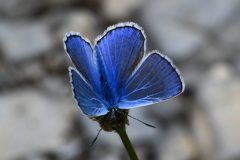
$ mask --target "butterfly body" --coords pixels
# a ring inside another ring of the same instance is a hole
[[[178,95],[184,91],[184,83],[179,71],[173,64],[171,60],[157,51],[153,51],[146,54],[146,36],[142,28],[136,24],[131,22],[127,22],[125,23],[120,23],[110,27],[101,35],[97,37],[93,46],[88,39],[82,37],[79,33],[73,32],[66,34],[64,41],[64,46],[66,51],[76,68],[70,67],[69,70],[74,98],[84,114],[97,120],[103,122],[109,121],[108,125],[112,124],[116,125],[112,129],[116,127],[117,123],[124,124],[128,123],[126,114],[120,114],[123,112],[127,114],[129,109],[135,108],[157,103],[169,99]],[[107,127],[110,131],[111,127]]]
[[[130,123],[128,121],[127,115],[128,117],[129,110],[124,110],[118,109],[114,108],[116,109],[110,109],[108,113],[105,115],[92,118],[93,120],[97,121],[100,125],[100,127],[104,130],[109,132],[114,131],[119,128],[124,128],[126,124]]]

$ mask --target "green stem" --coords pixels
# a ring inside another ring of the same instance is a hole
[[[131,160],[138,160],[138,158],[134,149],[130,141],[126,132],[126,129],[124,128],[120,128],[115,131],[119,134],[119,135],[128,153]]]

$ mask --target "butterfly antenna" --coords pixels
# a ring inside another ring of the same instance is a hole
[[[123,112],[118,110],[119,113],[126,115],[131,118],[147,126],[152,128],[156,128],[156,127],[152,125],[142,121],[142,120],[136,118],[128,114],[126,114]]]
[[[98,132],[96,136],[92,142],[90,146],[91,147],[94,145],[99,135],[102,130],[102,127]]]
[[[137,120],[137,121],[142,123],[147,126],[152,128],[156,128],[156,127],[152,125],[142,121],[136,118],[131,116],[132,115],[128,115],[128,117],[133,118],[131,119]]]

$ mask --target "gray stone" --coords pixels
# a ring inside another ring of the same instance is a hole
[[[217,28],[220,28],[225,25],[229,23],[229,20],[231,20],[239,8],[240,2],[239,4],[239,0],[227,0],[229,1],[221,0],[210,0],[212,1],[204,0],[197,0],[193,1],[189,0],[185,0],[181,1],[178,1],[178,9],[179,10],[175,11],[176,16],[196,25],[202,27],[204,27],[211,30],[216,31]]]
[[[194,54],[197,51],[204,45],[204,36],[201,32],[190,26],[179,22],[174,20],[167,20],[158,15],[158,10],[153,10],[156,12],[146,12],[144,22],[147,29],[149,30],[151,37],[149,40],[154,40],[154,42],[153,43],[157,45],[158,49],[165,54],[166,54],[175,59],[183,60],[188,58]],[[154,9],[150,8],[148,9],[152,10]]]
[[[207,113],[202,106],[196,103],[191,105],[194,105],[192,106],[193,108],[190,121],[191,125],[191,129],[194,140],[198,149],[199,155],[200,156],[204,159],[209,160],[207,159],[212,159],[216,158],[215,155],[216,147],[217,147],[215,143],[214,132],[211,123],[209,123],[210,121],[209,117]]]
[[[190,89],[195,89],[196,86],[199,85],[201,80],[198,75],[204,74],[205,72],[205,71],[202,67],[198,66],[198,64],[202,64],[202,62],[200,63],[197,61],[201,61],[200,58],[196,58],[195,61],[192,57],[192,59],[185,63],[189,63],[187,65],[183,64],[181,65],[179,69],[181,72],[181,74],[183,77],[186,87]],[[207,59],[206,57],[204,60]]]
[[[159,152],[159,159],[166,160],[182,160],[195,159],[197,156],[197,152],[195,144],[190,134],[179,126],[172,126],[164,138]]]
[[[8,86],[11,82],[11,77],[7,71],[5,67],[6,66],[1,66],[0,69],[0,78],[1,76],[0,81],[0,87],[1,89],[7,85]]]
[[[63,23],[59,30],[57,30],[57,32],[56,36],[57,40],[62,39],[64,35],[65,34],[71,31],[75,31],[80,33],[82,36],[86,37],[92,41],[95,40],[93,39],[97,36],[98,30],[98,26],[97,28],[98,22],[96,16],[94,15],[90,12],[86,10],[76,11],[72,10],[74,11],[68,12],[67,12],[62,20],[62,24]],[[62,41],[61,41],[61,45],[62,43]]]
[[[234,64],[236,69],[239,75],[240,73],[240,52],[238,52],[238,56],[235,56],[234,60]]]
[[[182,102],[181,102],[179,97],[176,97],[169,100],[163,102],[152,105],[150,108],[150,105],[148,110],[147,110],[152,117],[164,119],[169,119],[167,120],[174,118],[178,113],[182,112],[185,107]]]
[[[14,73],[17,79],[21,79],[23,81],[25,80],[30,81],[28,80],[38,82],[45,76],[45,72],[43,67],[41,63],[39,62],[38,62],[35,61],[31,62],[23,64],[23,66],[19,67],[17,72]]]
[[[219,39],[220,39],[220,43],[222,46],[223,47],[228,51],[228,55],[226,56],[229,56],[229,54],[239,54],[234,52],[236,52],[240,51],[240,47],[238,42],[240,41],[240,34],[239,30],[240,26],[240,20],[237,21],[237,22],[230,25],[225,28],[224,29],[223,31],[218,34],[220,34]]]
[[[43,78],[46,74],[42,65],[41,62],[37,61],[29,61],[26,63],[22,63],[21,65],[7,64],[3,65],[1,69],[0,70],[0,88],[3,89],[3,88],[8,90],[11,88],[15,86],[18,86],[22,84],[26,84],[38,82],[41,82]]]
[[[66,74],[64,73],[68,72],[68,67],[73,64],[72,63],[71,61],[65,52],[63,48],[62,44],[62,42],[60,47],[62,47],[60,51],[54,51],[57,53],[48,54],[46,55],[44,60],[44,64],[43,64],[47,71],[51,73],[60,74]]]
[[[97,147],[95,151],[92,152],[95,152],[92,157],[93,160],[95,159],[102,160],[119,160],[121,159],[120,156],[122,150],[121,149],[123,148],[115,147],[108,148],[104,147],[105,148],[98,147],[98,149]]]
[[[213,135],[215,140],[215,145],[217,146],[216,153],[216,159],[226,159],[238,156],[240,152],[240,146],[239,148],[240,140],[240,130],[236,123],[240,121],[240,101],[239,97],[240,93],[240,77],[236,75],[232,67],[233,66],[228,65],[224,63],[218,63],[213,66],[205,77],[202,81],[201,87],[199,89],[199,100],[203,104],[204,108],[209,116],[210,124],[212,124],[213,131],[214,131]]]
[[[41,82],[39,86],[41,86],[41,88],[49,93],[60,96],[65,96],[70,93],[71,93],[71,89],[70,78],[68,80],[57,76],[50,76],[42,78]]]
[[[149,32],[151,37],[148,39],[151,41],[164,53],[169,54],[171,58],[184,59],[191,57],[195,54],[205,52],[201,50],[203,49],[208,49],[208,45],[214,45],[210,42],[211,38],[211,34],[217,34],[223,30],[221,29],[227,26],[233,22],[238,21],[239,18],[237,18],[238,12],[237,12],[240,5],[240,1],[236,0],[231,0],[227,1],[223,0],[215,0],[211,1],[205,0],[194,0],[196,1],[188,0],[177,0],[169,1],[165,0],[161,1],[155,0],[151,0],[151,3],[147,3],[143,9],[142,20]],[[222,36],[229,41],[234,41],[229,34],[229,36]],[[233,28],[231,32],[235,32],[238,30]],[[232,37],[238,37],[238,34],[237,34]],[[206,50],[206,54],[210,51]],[[217,56],[216,54],[213,55]]]
[[[41,10],[46,6],[46,0],[37,1],[27,0],[1,0],[0,11],[3,15],[11,17],[20,17],[30,15],[32,15],[39,12]]]
[[[120,4],[118,0],[103,0],[102,4],[103,8],[103,14],[109,19],[113,20],[117,20],[127,18],[133,14],[134,12],[135,11],[140,9],[144,4],[144,0],[121,0],[121,2]]]
[[[53,44],[50,33],[49,34],[48,26],[42,23],[38,22],[2,22],[0,25],[0,45],[2,48],[3,56],[6,60],[14,62],[19,62],[19,61],[37,56],[47,52],[51,48]]]
[[[66,137],[71,131],[71,127],[70,127],[75,110],[72,103],[69,99],[49,95],[43,92],[30,89],[22,89],[14,92],[5,93],[0,95],[0,128],[1,132],[0,139],[0,159],[11,160],[15,158],[26,157],[30,157],[34,154],[41,154],[49,151],[50,152],[58,153],[68,146],[72,146],[71,141],[76,140],[73,136],[67,141]],[[79,152],[80,148],[77,149]]]
[[[202,27],[206,29],[215,30],[221,27],[230,21],[234,15],[235,16],[236,11],[239,9],[239,4],[240,4],[238,0],[227,0],[229,1],[221,0],[210,0],[212,1],[204,0],[174,0],[170,1],[166,0],[160,1],[156,0],[152,0],[152,3],[148,3],[148,7],[145,7],[152,17],[154,14],[152,13],[156,13],[154,17],[158,17],[157,21],[158,21],[164,17],[168,19],[171,18],[175,19],[177,21],[182,21],[188,23],[195,26],[196,28],[200,28]]]

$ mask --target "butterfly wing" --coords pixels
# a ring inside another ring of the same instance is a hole
[[[105,115],[108,111],[106,106],[105,106],[101,97],[96,94],[93,89],[83,77],[76,69],[69,67],[69,72],[71,79],[72,88],[74,96],[78,105],[81,109],[83,113],[89,116],[98,116]]]
[[[136,70],[128,80],[125,87],[122,91],[122,95],[118,105],[119,109],[128,109],[157,103],[161,101],[166,100],[179,94],[184,91],[184,84],[182,79],[177,69],[167,57],[162,55],[157,52],[153,52],[143,59],[139,66]]]
[[[100,71],[103,89],[105,96],[111,103],[113,106],[117,100],[119,96],[119,92],[124,84],[144,55],[145,35],[143,31],[140,27],[133,23],[121,23],[114,26],[110,27],[105,31],[103,35],[97,38],[95,48],[98,62]]]
[[[95,90],[95,91],[99,92],[100,88],[99,78],[99,74],[96,63],[96,59],[93,53],[93,50],[91,44],[89,40],[80,36],[79,33],[73,32],[67,33],[64,39],[64,47],[66,51],[73,63],[81,74],[89,84],[91,84]]]

